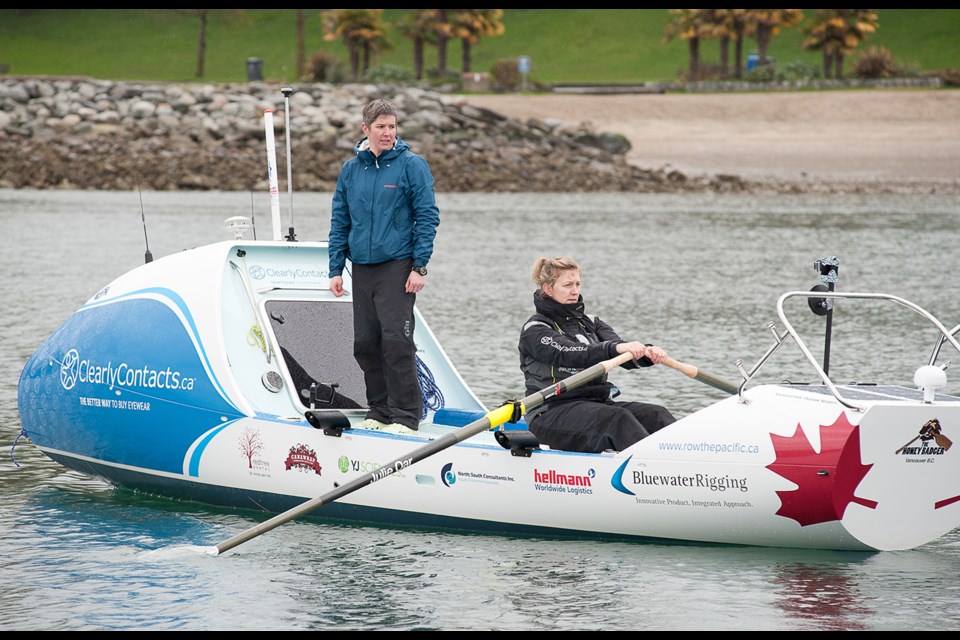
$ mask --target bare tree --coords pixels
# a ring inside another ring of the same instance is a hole
[[[206,32],[208,23],[212,16],[212,10],[208,9],[176,9],[175,11],[195,16],[199,19],[195,71],[195,78],[201,78],[204,76],[205,68]],[[225,12],[239,16],[243,15],[243,10],[239,9],[225,10]]]
[[[199,19],[197,54],[195,72],[195,77],[202,78],[204,73],[206,38],[206,29],[210,10],[208,9],[198,9],[194,10],[197,14]]]
[[[242,455],[247,458],[248,464],[248,468],[252,468],[252,460],[255,455],[264,449],[264,445],[258,432],[246,426],[239,441],[239,449]]]

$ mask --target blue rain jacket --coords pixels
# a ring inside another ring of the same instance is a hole
[[[377,264],[393,260],[412,258],[414,266],[426,266],[431,258],[439,217],[434,191],[434,181],[427,161],[412,152],[406,142],[398,138],[393,148],[376,157],[370,150],[367,138],[363,138],[354,147],[355,156],[345,162],[339,175],[333,199],[329,244],[329,277],[341,275],[347,259],[359,264]]]

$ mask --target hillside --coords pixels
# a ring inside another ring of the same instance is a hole
[[[206,24],[203,75],[196,78],[199,25],[197,9],[0,9],[0,74],[18,75],[87,76],[105,80],[244,82],[248,57],[261,60],[264,80],[285,83],[296,82],[296,9],[212,9]],[[674,82],[687,68],[688,46],[680,39],[663,42],[664,26],[673,18],[666,9],[506,9],[503,16],[504,34],[485,38],[472,47],[472,71],[489,72],[496,61],[530,57],[530,81],[549,84],[601,82],[607,83]],[[918,73],[960,66],[960,52],[956,35],[960,30],[960,9],[878,9],[879,27],[863,44],[887,48],[903,67]],[[412,43],[397,26],[410,10],[384,10],[387,45],[374,57],[373,64],[412,70]],[[801,48],[802,28],[784,30],[771,41],[769,54],[783,67],[798,63],[817,70],[821,67],[820,53]],[[304,50],[307,58],[318,52],[329,52],[346,64],[347,52],[341,40],[324,41],[319,9],[304,10]],[[447,69],[455,74],[461,70],[462,45],[454,39],[447,48]],[[706,65],[719,63],[718,40],[703,40],[699,56]],[[437,47],[426,46],[424,64],[428,79],[436,79]],[[757,52],[755,37],[744,40],[744,56]],[[851,72],[855,54],[844,67]],[[814,10],[804,10],[809,19]]]

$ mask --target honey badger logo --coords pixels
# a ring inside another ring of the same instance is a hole
[[[946,436],[942,434],[942,428],[938,419],[934,418],[926,422],[921,428],[918,435],[894,453],[899,454],[904,450],[919,439],[925,446],[931,439],[935,442],[937,446],[946,451],[952,446],[952,441]]]

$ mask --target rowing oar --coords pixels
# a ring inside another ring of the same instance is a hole
[[[439,438],[412,452],[385,464],[373,472],[359,477],[321,496],[309,500],[245,531],[206,551],[211,555],[219,555],[278,526],[336,500],[469,438],[502,425],[513,418],[515,410],[514,403],[508,403],[489,412],[479,419]],[[628,352],[592,366],[554,385],[527,396],[520,401],[520,416],[530,409],[540,406],[550,398],[565,393],[607,373],[632,359],[632,354]]]
[[[667,356],[661,363],[662,364],[679,371],[689,377],[697,380],[733,395],[739,394],[739,386],[735,384],[721,379],[708,373],[701,371],[697,366],[685,363],[679,362]]]

